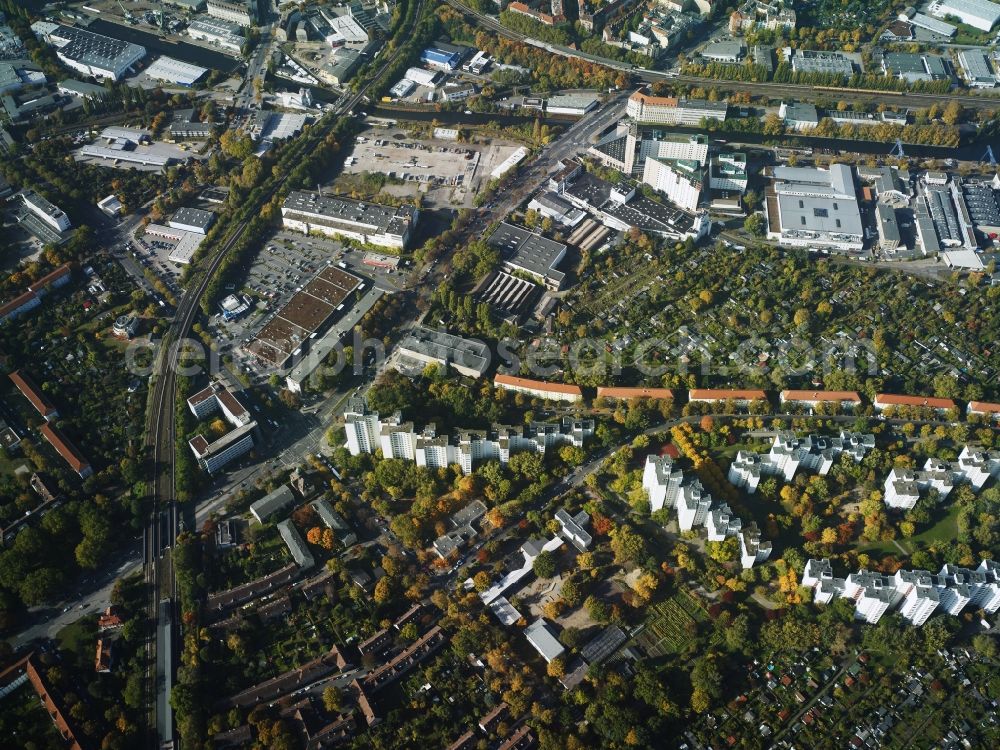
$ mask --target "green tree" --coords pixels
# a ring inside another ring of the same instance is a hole
[[[533,571],[538,578],[545,579],[552,578],[556,572],[556,563],[554,555],[548,551],[542,551],[535,559],[532,565]]]
[[[744,220],[744,229],[753,236],[762,237],[766,234],[767,224],[765,217],[759,213],[752,213]]]

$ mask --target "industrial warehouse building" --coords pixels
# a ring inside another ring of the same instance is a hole
[[[293,229],[307,233],[314,231],[331,236],[341,236],[364,243],[404,249],[417,222],[419,213],[415,207],[407,206],[395,207],[337,197],[328,197],[315,192],[294,191],[286,199],[282,207],[283,225],[286,229]]]
[[[36,36],[55,47],[57,56],[69,67],[88,75],[98,78],[110,78],[116,81],[121,79],[134,65],[145,57],[146,49],[141,46],[105,36],[80,28],[40,21],[35,23],[31,27]]]
[[[149,77],[159,80],[184,86],[191,86],[207,73],[207,69],[193,65],[165,56],[160,56],[145,72]]]
[[[191,21],[186,31],[191,38],[206,41],[233,52],[239,53],[245,43],[245,39],[240,25],[223,19],[201,16]]]
[[[833,163],[828,170],[794,167],[777,167],[773,169],[773,184],[767,188],[765,204],[768,223],[768,237],[782,245],[796,247],[824,247],[835,250],[860,252],[863,248],[864,233],[851,166]]]
[[[186,207],[182,207],[176,211],[168,223],[171,228],[201,234],[206,234],[213,221],[215,216],[212,212]]]
[[[520,272],[528,274],[552,290],[558,290],[565,279],[565,273],[555,269],[566,254],[567,246],[518,226],[503,222],[488,240],[488,244],[499,251],[504,269],[510,272]]]
[[[990,31],[1000,18],[1000,5],[986,0],[934,0],[928,8],[928,12],[935,17],[942,18],[950,16],[957,18],[963,23],[983,31]]]

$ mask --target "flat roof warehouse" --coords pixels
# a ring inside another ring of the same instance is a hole
[[[284,208],[289,212],[299,212],[307,215],[324,217],[333,221],[345,222],[355,226],[369,227],[383,233],[403,235],[413,220],[414,209],[408,206],[394,207],[333,197],[322,196],[311,192],[295,191],[285,199]]]
[[[328,266],[321,271],[286,303],[275,315],[251,340],[245,347],[246,351],[279,367],[283,366],[290,356],[336,312],[341,309],[350,294],[364,286],[361,279],[336,267]]]

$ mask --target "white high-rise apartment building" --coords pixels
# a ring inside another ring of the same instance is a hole
[[[981,609],[992,615],[1000,608],[1000,565],[991,560],[984,560],[976,570],[946,564],[938,575],[934,575],[926,571],[899,571],[890,577],[862,569],[844,579],[834,577],[829,560],[810,560],[806,563],[802,578],[803,585],[814,589],[814,602],[825,604],[839,597],[849,597],[855,600],[855,617],[875,624],[885,612],[898,604],[900,614],[912,624],[919,626],[937,612],[956,616],[966,608]]]
[[[675,507],[683,480],[683,472],[674,468],[673,461],[669,456],[659,456],[649,455],[646,459],[643,475],[642,485],[648,494],[650,501],[651,512],[655,512],[665,507],[670,508]]]
[[[738,535],[742,528],[742,520],[734,514],[728,504],[724,503],[710,510],[706,520],[707,540],[712,541],[724,541],[727,537]]]
[[[696,527],[703,526],[712,502],[711,495],[705,491],[700,481],[696,479],[690,483],[683,486],[677,501],[678,521],[679,526],[682,531],[689,531]]]
[[[496,459],[505,465],[516,452],[531,451],[544,455],[546,450],[563,445],[582,447],[595,430],[593,420],[577,420],[567,417],[558,424],[537,422],[526,426],[510,426],[496,425],[488,431],[463,430],[454,435],[438,435],[434,424],[427,425],[418,434],[412,422],[403,422],[399,412],[383,420],[378,413],[369,410],[362,399],[351,399],[344,414],[348,450],[352,455],[371,454],[381,448],[383,458],[415,461],[420,467],[441,468],[457,463],[465,474],[471,473],[476,463]]]
[[[921,626],[939,606],[941,602],[940,593],[936,586],[934,577],[928,571],[913,571],[899,570],[892,578],[898,594],[903,597],[899,612],[903,617],[916,626]]]
[[[768,541],[762,541],[760,532],[756,524],[752,523],[748,528],[740,530],[737,536],[739,542],[741,563],[744,569],[751,568],[756,564],[767,560],[770,556],[772,549],[772,544]]]
[[[856,603],[855,617],[871,624],[876,624],[887,610],[897,602],[897,592],[891,579],[880,574],[864,570],[848,575],[845,581],[844,595],[854,599]]]
[[[940,501],[947,498],[954,486],[953,474],[948,464],[933,458],[928,458],[922,471],[915,471],[893,467],[884,484],[884,500],[887,507],[902,509],[912,509],[919,499],[921,493],[934,489],[938,492]]]
[[[344,414],[348,450],[353,455],[358,455],[362,453],[372,454],[380,444],[380,428],[379,415],[368,410],[363,400],[359,399],[351,399]]]
[[[840,437],[829,437],[814,435],[799,437],[789,431],[782,431],[775,436],[769,453],[764,456],[748,451],[740,451],[730,466],[728,478],[731,483],[746,490],[749,494],[755,493],[761,477],[765,475],[777,475],[787,482],[791,481],[800,467],[825,476],[842,453],[847,453],[855,462],[859,462],[874,444],[874,436],[841,431]]]

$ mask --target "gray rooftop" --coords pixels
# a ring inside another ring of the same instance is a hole
[[[409,332],[400,344],[400,347],[447,364],[453,364],[483,373],[488,366],[490,357],[488,347],[481,342],[464,338],[422,326],[417,326]]]
[[[503,260],[534,275],[548,279],[559,285],[565,277],[564,273],[557,271],[555,267],[566,253],[567,245],[543,237],[524,228],[503,222],[489,238],[488,245],[500,251]]]
[[[182,207],[177,210],[172,217],[171,221],[200,228],[205,231],[210,226],[214,218],[213,212],[187,207]]]
[[[307,544],[289,518],[277,524],[279,532],[294,560],[301,568],[306,569],[311,568],[315,566],[315,560],[309,549]]]
[[[564,646],[559,642],[546,623],[540,618],[527,627],[524,632],[526,637],[532,645],[546,661],[550,662],[559,657],[565,650]]]
[[[291,489],[288,485],[283,485],[249,506],[251,512],[262,522],[272,515],[287,508],[295,502],[295,496]]]
[[[286,198],[283,206],[284,210],[314,215],[355,226],[369,227],[382,233],[403,235],[415,221],[417,210],[411,206],[395,207],[338,197],[323,196],[318,193],[305,191],[294,191]]]
[[[112,69],[118,67],[122,61],[128,60],[138,54],[145,54],[145,47],[95,33],[78,27],[60,25],[49,35],[64,42],[59,49],[60,54],[69,59],[88,65]]]

